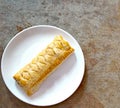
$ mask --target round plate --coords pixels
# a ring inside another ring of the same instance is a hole
[[[1,64],[2,76],[5,83],[7,87],[11,92],[15,96],[22,101],[32,105],[41,106],[46,106],[53,105],[59,103],[63,101],[73,94],[80,84],[82,80],[84,73],[84,68],[85,66],[83,53],[79,45],[75,39],[70,34],[63,30],[59,28],[53,26],[47,25],[37,25],[39,26],[34,26],[26,29],[17,34],[14,38],[11,39],[11,40],[6,47],[3,53]],[[46,80],[42,83],[38,91],[33,95],[29,97],[25,93],[22,89],[16,82],[13,78],[13,75],[21,68],[26,64],[31,61],[31,59],[39,53],[42,49],[46,47],[46,45],[52,41],[56,35],[62,35],[70,44],[75,50],[73,54],[66,59]]]

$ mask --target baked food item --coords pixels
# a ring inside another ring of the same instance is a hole
[[[74,50],[66,40],[64,40],[62,36],[56,36],[52,42],[35,57],[33,58],[31,62],[26,65],[16,73],[13,77],[23,89],[24,89],[28,96],[29,96],[36,92],[38,89],[43,80],[45,80],[54,69],[65,60],[65,58],[71,54]]]

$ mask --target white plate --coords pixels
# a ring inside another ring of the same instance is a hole
[[[12,93],[14,95],[19,99],[22,101],[32,105],[41,106],[46,106],[53,105],[59,103],[63,101],[73,94],[80,84],[82,80],[84,73],[84,66],[85,68],[84,57],[82,51],[78,43],[77,42],[70,34],[63,30],[59,28],[53,26],[45,25],[37,25],[39,26],[34,26],[26,29],[19,33],[9,42],[4,51],[3,54],[2,58],[1,63],[2,76],[5,83],[8,88]],[[34,95],[30,97],[26,95],[19,85],[17,84],[13,78],[13,75],[22,67],[27,63],[35,56],[50,42],[51,42],[56,35],[62,35],[71,45],[75,50],[75,52],[70,56],[48,77],[41,85],[40,89]]]

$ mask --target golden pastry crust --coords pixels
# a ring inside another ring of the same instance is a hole
[[[40,83],[42,83],[52,71],[53,70],[60,64],[64,61],[66,57],[70,55],[74,50],[69,44],[66,40],[64,40],[62,36],[56,36],[52,42],[43,50],[34,58],[33,59],[30,63],[26,65],[16,73],[13,77],[23,89],[24,89],[28,96],[32,95],[34,93],[38,90]]]

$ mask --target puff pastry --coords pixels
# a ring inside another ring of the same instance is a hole
[[[56,36],[52,42],[35,57],[33,58],[31,62],[26,65],[16,73],[13,77],[17,82],[24,90],[28,96],[29,96],[35,93],[38,89],[40,85],[43,81],[44,80],[45,80],[54,69],[65,60],[65,58],[71,54],[74,50],[66,40],[64,40],[62,36]]]

